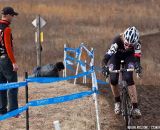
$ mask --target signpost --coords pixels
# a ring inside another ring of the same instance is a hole
[[[43,32],[41,32],[41,29],[44,25],[45,27],[46,22],[42,17],[41,18],[39,14],[36,18],[36,19],[33,20],[32,23],[36,28],[35,37],[36,48],[37,54],[37,66],[41,66],[41,55],[42,47],[41,43],[43,42]]]

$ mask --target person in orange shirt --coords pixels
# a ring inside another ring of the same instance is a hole
[[[0,21],[0,83],[18,82],[17,81],[17,74],[18,66],[15,59],[13,52],[13,40],[12,36],[11,29],[9,26],[14,16],[18,15],[18,13],[14,11],[15,10],[11,7],[4,7],[1,12],[2,16],[2,18]],[[18,88],[14,88],[12,89],[4,90],[0,90],[0,115],[2,115],[18,108],[18,96],[17,98],[18,92]],[[7,108],[8,105],[8,110]]]

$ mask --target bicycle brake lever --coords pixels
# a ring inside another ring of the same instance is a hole
[[[138,73],[136,73],[136,77],[139,79],[143,78],[142,77],[142,75]]]

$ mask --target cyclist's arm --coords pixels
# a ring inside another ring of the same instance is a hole
[[[108,62],[111,57],[111,56],[117,52],[118,45],[115,41],[115,43],[113,43],[106,53],[103,59],[103,62],[106,66]]]
[[[134,61],[140,63],[141,53],[141,42],[139,41],[136,45],[135,47],[135,51],[134,56],[136,61]]]

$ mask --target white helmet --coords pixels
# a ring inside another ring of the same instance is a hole
[[[136,45],[134,44],[138,43],[139,39],[139,31],[133,26],[134,27],[130,27],[125,30],[123,35],[125,39],[125,41],[126,39],[128,43],[132,45]]]

